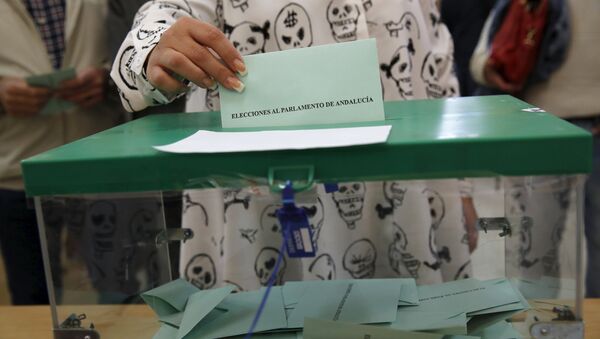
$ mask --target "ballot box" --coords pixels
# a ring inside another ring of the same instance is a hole
[[[386,142],[346,147],[181,154],[162,152],[153,147],[177,142],[201,130],[223,132],[218,112],[157,115],[142,118],[27,159],[22,163],[27,194],[33,198],[38,219],[52,313],[54,338],[149,338],[166,326],[176,334],[182,315],[164,319],[153,314],[156,305],[142,294],[168,283],[185,280],[201,292],[233,285],[231,292],[252,293],[272,283],[275,287],[298,281],[402,278],[414,283],[417,293],[411,301],[399,300],[396,329],[442,337],[447,334],[495,338],[504,330],[492,331],[499,323],[526,338],[583,338],[582,304],[585,269],[583,246],[584,182],[592,163],[592,139],[589,133],[533,106],[509,96],[385,102],[385,121],[319,126],[295,126],[284,130],[392,126]],[[282,222],[281,213],[285,206],[294,206],[306,228],[286,239],[287,229],[300,224]],[[272,325],[269,330],[279,330],[292,324],[289,312],[280,311],[284,325]],[[297,244],[311,256],[297,258],[288,251]],[[219,337],[215,334],[194,335],[193,331],[172,336],[182,338]],[[484,290],[494,302],[474,306]],[[211,333],[245,335],[222,326]],[[229,310],[217,305],[218,312],[236,314],[232,303]],[[436,325],[434,319],[455,324],[447,327]],[[226,131],[230,132],[258,131],[250,128]],[[296,325],[295,331],[300,337],[303,325]],[[354,324],[371,322],[355,319]]]

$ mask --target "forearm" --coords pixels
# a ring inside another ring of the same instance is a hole
[[[197,0],[193,1],[173,0],[157,2],[148,2],[140,8],[136,16],[131,30],[125,38],[116,56],[112,67],[111,76],[121,93],[121,99],[124,106],[128,111],[139,111],[151,105],[157,105],[169,103],[177,96],[166,96],[151,85],[146,76],[144,66],[150,53],[159,41],[165,31],[181,17],[193,17],[204,21],[215,22],[214,12],[216,5],[216,0]]]

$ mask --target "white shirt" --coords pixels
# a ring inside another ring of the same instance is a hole
[[[143,72],[144,62],[150,50],[159,40],[162,33],[179,17],[189,15],[219,26],[242,54],[269,52],[375,37],[377,41],[380,68],[385,100],[394,100],[447,97],[458,94],[457,80],[453,73],[452,42],[448,31],[440,22],[435,0],[305,0],[301,1],[229,0],[222,1],[192,0],[152,1],[142,7],[113,67],[112,76],[121,89],[124,105],[129,109],[139,110],[149,105],[169,101],[149,84]],[[339,192],[325,193],[322,187],[317,187],[317,199],[301,205],[307,212],[313,233],[313,239],[319,250],[315,258],[301,259],[285,258],[278,280],[392,277],[414,277],[421,283],[432,283],[469,276],[471,271],[463,221],[459,188],[457,180],[433,181],[414,181],[341,183]],[[279,206],[273,197],[256,194],[262,190],[247,188],[186,191],[184,197],[183,227],[194,229],[195,238],[185,243],[182,249],[181,269],[183,276],[201,288],[210,288],[231,282],[244,290],[251,290],[266,284],[278,254],[282,236],[274,212]],[[219,106],[216,92],[194,89],[189,93],[188,111],[216,110]]]

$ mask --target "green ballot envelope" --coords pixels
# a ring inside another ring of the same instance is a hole
[[[76,71],[72,68],[66,69],[40,75],[34,75],[26,78],[26,82],[31,86],[39,87],[43,87],[56,90],[63,81],[73,79],[76,75]],[[64,111],[75,107],[75,104],[69,101],[63,100],[57,97],[52,97],[44,107],[40,113],[42,115],[50,115]]]
[[[376,45],[373,39],[248,56],[244,58],[249,73],[240,79],[245,83],[245,89],[242,93],[222,88],[220,90],[222,126],[226,128],[289,126],[297,125],[328,124],[384,120],[384,112]]]

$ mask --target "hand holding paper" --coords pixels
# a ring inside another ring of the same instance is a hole
[[[108,80],[108,72],[106,69],[97,67],[90,67],[82,71],[73,78],[61,82],[57,89],[57,95],[62,99],[76,104],[79,106],[86,108],[92,107],[100,102],[104,99],[105,95],[106,84]]]
[[[72,68],[46,74],[30,76],[26,80],[29,85],[38,88],[42,88],[49,93],[45,105],[40,106],[36,114],[43,115],[50,115],[70,109],[75,106],[72,102],[64,100],[55,96],[50,97],[50,95],[54,95],[57,88],[59,88],[60,84],[75,77],[76,73],[74,69]]]
[[[47,88],[39,87],[29,84],[24,80],[20,78],[8,77],[4,77],[0,82],[0,103],[8,115],[20,118],[25,118],[37,115],[46,104],[50,98],[52,92]]]
[[[183,17],[170,27],[162,36],[148,58],[147,72],[150,83],[160,90],[169,94],[184,92],[188,87],[181,81],[181,77],[188,80],[203,88],[211,88],[216,86],[215,80],[226,88],[242,92],[244,86],[235,73],[245,73],[246,68],[239,53],[223,33],[211,24],[187,17]],[[176,74],[180,77],[172,77],[168,72]]]

